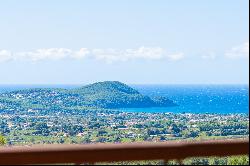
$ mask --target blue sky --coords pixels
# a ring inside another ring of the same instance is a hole
[[[248,84],[249,76],[249,0],[118,0],[35,0],[10,0],[6,1],[0,0],[0,84],[83,84],[108,80],[118,80],[126,83],[141,84]]]

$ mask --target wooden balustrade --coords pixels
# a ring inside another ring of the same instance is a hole
[[[222,140],[194,142],[177,142],[155,143],[142,143],[120,144],[101,144],[79,145],[49,145],[31,146],[9,147],[0,147],[0,164],[12,164],[43,164],[66,163],[89,163],[104,162],[127,161],[154,160],[162,160],[166,161],[174,159],[181,161],[182,160],[189,157],[203,157],[216,156],[223,157],[221,156],[242,155],[249,155],[249,140],[243,139],[245,140]]]

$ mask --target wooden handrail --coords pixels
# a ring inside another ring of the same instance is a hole
[[[237,155],[245,155],[249,154],[249,140],[228,140],[220,141],[216,141],[194,142],[177,142],[155,143],[143,143],[121,144],[102,144],[80,145],[51,145],[37,146],[7,147],[0,147],[0,164],[12,164],[37,164],[70,163],[88,163],[103,162],[126,161],[153,160],[170,160],[174,159],[181,160],[190,157],[226,156]]]

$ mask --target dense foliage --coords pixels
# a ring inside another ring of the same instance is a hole
[[[6,143],[6,139],[2,136],[0,134],[0,146],[7,144]]]

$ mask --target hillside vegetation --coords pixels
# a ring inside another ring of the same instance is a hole
[[[107,109],[130,108],[160,107],[164,107],[177,106],[174,102],[164,97],[157,97],[151,98],[140,93],[136,90],[124,84],[119,82],[114,82],[109,81],[105,82],[101,82],[85,86],[75,89],[31,89],[15,91],[6,93],[0,94],[0,110],[7,109],[17,109],[15,108],[24,109],[48,109],[52,110],[61,109],[81,109],[96,108]]]

